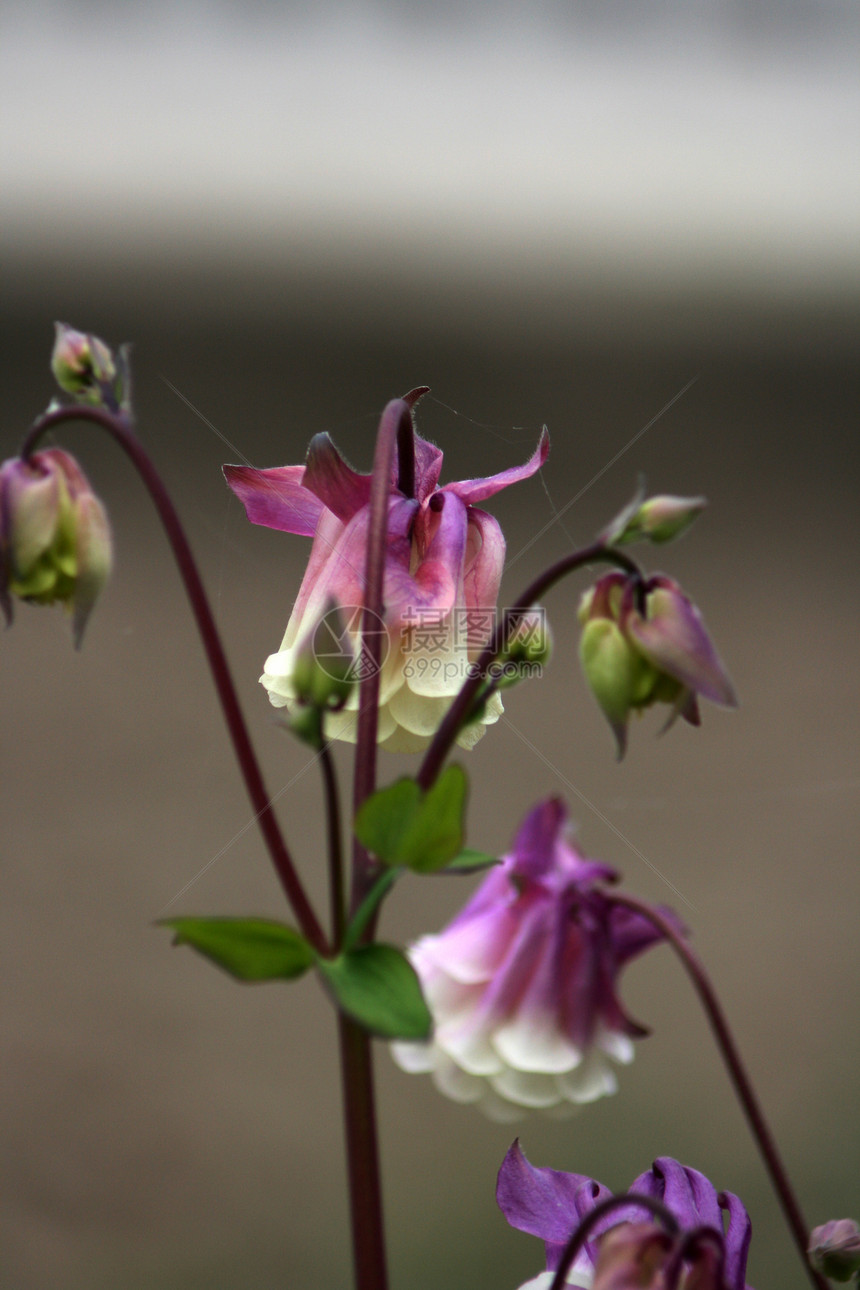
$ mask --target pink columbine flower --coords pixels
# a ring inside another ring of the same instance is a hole
[[[622,1206],[598,1220],[567,1274],[565,1284],[584,1290],[620,1290],[635,1286],[656,1290],[667,1285],[663,1272],[684,1240],[708,1228],[712,1238],[694,1243],[681,1263],[679,1280],[670,1282],[681,1290],[747,1290],[746,1269],[752,1226],[742,1202],[729,1192],[718,1193],[705,1175],[664,1156],[630,1185],[627,1193],[647,1196],[663,1204],[681,1229],[675,1242],[659,1239],[663,1234],[636,1205]],[[516,1140],[509,1150],[498,1174],[497,1202],[510,1225],[545,1241],[547,1271],[522,1286],[519,1290],[548,1290],[570,1238],[591,1211],[613,1197],[609,1189],[589,1177],[532,1166]],[[634,1268],[641,1274],[635,1281],[625,1276],[625,1271]],[[603,1235],[611,1231],[613,1240]]]
[[[567,812],[561,800],[552,798],[535,807],[521,827],[511,852],[490,872],[463,910],[440,934],[423,937],[408,951],[434,1018],[434,1036],[429,1044],[396,1043],[391,1046],[395,1060],[407,1072],[430,1072],[439,1090],[458,1101],[477,1104],[491,1119],[516,1120],[529,1108],[561,1113],[616,1090],[616,1080],[610,1059],[627,1064],[633,1059],[633,1039],[648,1032],[627,1016],[616,994],[616,977],[626,963],[662,937],[645,917],[612,904],[605,885],[617,877],[610,867],[583,857],[567,838]]]
[[[490,477],[438,485],[442,462],[442,450],[415,435],[415,496],[406,496],[398,487],[396,461],[390,487],[387,550],[383,590],[388,646],[381,673],[378,741],[392,751],[419,751],[429,743],[473,662],[491,634],[506,546],[498,522],[477,505],[515,482],[528,478],[542,466],[549,448],[546,431],[527,463]],[[241,500],[252,523],[314,538],[308,566],[279,651],[267,658],[261,680],[274,706],[290,708],[296,697],[292,678],[297,652],[335,602],[350,638],[346,645],[362,667],[359,648],[371,475],[353,472],[326,433],[313,439],[304,465],[261,470],[240,466],[225,466],[226,481]],[[326,737],[356,740],[358,697],[356,692],[342,711],[325,717]],[[503,710],[497,693],[487,705],[482,721],[464,729],[458,742],[470,748]]]

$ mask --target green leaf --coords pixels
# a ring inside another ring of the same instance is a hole
[[[465,773],[459,765],[452,765],[445,770],[427,792],[423,793],[415,780],[404,778],[374,794],[362,804],[355,821],[355,833],[361,843],[385,864],[405,867],[417,872],[430,872],[444,867],[461,852],[464,833],[463,819],[468,785]]]
[[[480,851],[466,848],[442,869],[438,871],[442,874],[454,874],[467,875],[479,872],[502,863],[499,858]]]
[[[174,931],[174,945],[187,944],[238,980],[248,982],[297,978],[315,962],[315,954],[303,937],[294,928],[266,919],[218,917],[198,918],[161,919],[159,925],[169,927]]]
[[[428,1037],[432,1027],[432,1018],[422,994],[418,976],[401,950],[389,945],[376,943],[357,947],[334,959],[319,959],[316,965],[340,1008],[370,1032],[389,1039],[398,1038],[420,1040]]]
[[[357,814],[355,822],[355,833],[358,840],[384,863],[392,865],[400,865],[399,853],[401,840],[420,808],[423,794],[415,779],[405,777],[371,795],[364,801]]]

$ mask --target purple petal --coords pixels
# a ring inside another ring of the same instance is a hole
[[[664,936],[646,916],[620,906],[614,906],[611,911],[610,920],[611,940],[619,966],[627,963],[653,945],[664,939]],[[672,909],[659,905],[658,912],[671,921],[678,932],[685,934],[687,929]]]
[[[530,1165],[516,1139],[506,1155],[498,1174],[496,1197],[499,1207],[510,1225],[556,1246],[564,1246],[585,1215],[611,1195],[607,1188],[587,1177]]]
[[[442,450],[435,445],[415,434],[414,439],[416,498],[423,503],[436,490],[441,471],[443,458]],[[394,483],[396,486],[397,468],[395,461]]]
[[[696,1170],[683,1166],[672,1158],[663,1157],[655,1160],[651,1170],[637,1178],[631,1185],[629,1191],[651,1196],[663,1202],[676,1218],[683,1230],[691,1230],[702,1225],[711,1226],[721,1233],[723,1226],[721,1213],[716,1190],[707,1178]]]
[[[549,450],[549,432],[544,428],[541,434],[538,446],[530,459],[522,466],[514,467],[493,476],[457,482],[445,485],[442,491],[449,491],[454,493],[467,505],[483,501],[512,484],[530,477],[544,464]]]
[[[225,465],[223,471],[227,482],[245,508],[249,521],[255,524],[303,536],[313,536],[319,518],[325,508],[318,498],[301,485],[305,470],[305,466],[288,466],[261,470],[244,466]]]
[[[303,485],[343,522],[347,523],[360,508],[369,505],[372,475],[359,475],[344,460],[328,434],[323,433],[314,436],[308,450]]]
[[[552,797],[536,806],[526,818],[517,833],[513,847],[514,869],[516,873],[538,880],[553,866],[556,845],[568,820],[567,808],[560,797]]]
[[[734,1194],[724,1192],[718,1197],[721,1207],[728,1213],[728,1225],[725,1232],[726,1276],[731,1290],[746,1290],[746,1269],[749,1249],[752,1233],[752,1226],[748,1213],[739,1199]]]
[[[415,533],[411,541],[402,529],[392,535],[393,523],[389,520],[389,541],[386,557],[384,592],[387,619],[391,623],[406,622],[417,612],[438,615],[440,620],[454,607],[461,589],[466,542],[467,510],[457,497],[445,497],[440,512],[423,507],[415,524]],[[411,511],[418,505],[413,501],[401,500],[392,509],[392,518],[396,513],[411,523]],[[413,573],[409,571],[415,544],[422,554]]]
[[[650,663],[695,693],[701,694],[718,704],[732,707],[737,706],[737,699],[731,683],[709,637],[698,609],[671,579],[657,575],[646,584],[646,618],[639,613],[632,601],[632,588],[623,612],[623,629]]]

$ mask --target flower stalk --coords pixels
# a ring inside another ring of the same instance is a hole
[[[26,436],[20,455],[26,459],[34,452],[41,438],[59,424],[82,420],[96,424],[109,433],[132,461],[155,506],[172,550],[193,612],[244,781],[259,825],[278,876],[302,932],[318,953],[328,953],[328,941],[302,885],[276,818],[249,735],[221,640],[193,553],[173,502],[156,468],[133,431],[128,416],[95,406],[78,405],[55,408],[38,418]]]
[[[629,896],[613,893],[610,898],[613,903],[644,916],[664,935],[681,961],[702,1003],[722,1057],[778,1199],[803,1265],[815,1290],[827,1290],[827,1280],[810,1266],[807,1256],[809,1232],[774,1138],[767,1124],[757,1096],[747,1073],[724,1012],[704,967],[684,937],[668,918],[645,902]]]

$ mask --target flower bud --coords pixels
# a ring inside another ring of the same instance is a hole
[[[836,1281],[845,1282],[860,1271],[860,1227],[855,1220],[844,1219],[831,1221],[814,1229],[810,1235],[809,1256],[812,1267],[825,1276]]]
[[[350,638],[337,605],[333,600],[329,600],[324,613],[296,653],[292,680],[297,700],[301,704],[318,710],[337,711],[347,703],[354,688],[356,677],[356,663]]]
[[[52,371],[61,389],[82,401],[97,404],[103,402],[106,388],[111,389],[117,377],[117,367],[112,352],[104,342],[95,336],[80,332],[58,321],[55,325],[56,334],[51,363]]]
[[[616,738],[619,759],[625,752],[629,713],[663,702],[672,706],[669,725],[680,715],[692,725],[699,725],[698,694],[724,706],[736,706],[735,693],[697,609],[673,580],[658,574],[644,581],[615,571],[601,578],[582,599],[578,615],[583,626],[579,652],[585,677]]]
[[[89,614],[109,574],[112,560],[111,536],[105,511],[75,459],[58,448],[34,453],[28,460],[8,459],[0,468],[0,590],[7,619],[11,621],[11,595],[36,604],[64,603],[72,613],[74,642],[79,647]]]
[[[704,497],[684,498],[660,494],[645,501],[630,521],[630,529],[634,530],[632,537],[624,536],[622,540],[630,541],[639,536],[647,538],[656,543],[667,542],[677,537],[691,525],[707,504]]]

